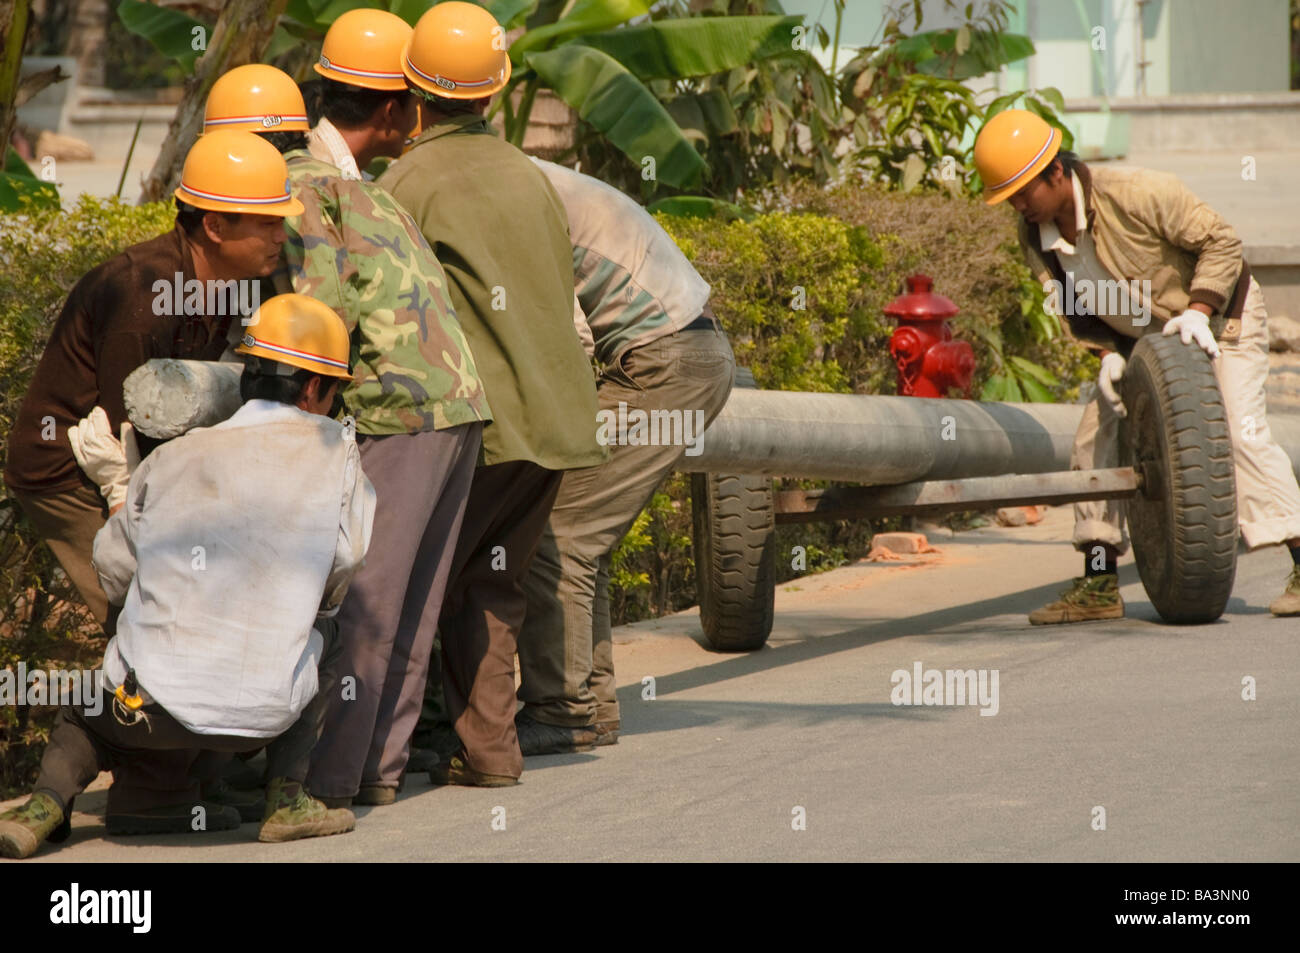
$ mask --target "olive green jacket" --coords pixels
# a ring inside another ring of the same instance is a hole
[[[1143,169],[1089,168],[1081,163],[1077,172],[1085,194],[1087,220],[1101,263],[1117,281],[1150,281],[1151,322],[1144,333],[1152,333],[1196,302],[1209,305],[1214,313],[1211,326],[1220,340],[1232,340],[1239,334],[1240,318],[1251,274],[1242,256],[1242,244],[1234,229],[1171,174]],[[1065,286],[1065,276],[1055,254],[1042,252],[1038,225],[1019,222],[1018,237],[1027,263],[1040,284],[1054,280]],[[1084,313],[1066,317],[1066,331],[1086,345],[1128,353],[1135,341],[1123,338],[1100,320]]]
[[[484,431],[481,464],[528,460],[548,469],[562,470],[598,465],[609,457],[596,438],[596,392],[592,369],[574,328],[572,251],[564,206],[540,170],[519,150],[493,135],[482,116],[455,116],[425,129],[407,154],[393,164],[377,181],[413,216],[447,273],[454,310],[466,335],[495,420]]]

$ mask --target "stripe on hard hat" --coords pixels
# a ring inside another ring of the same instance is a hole
[[[346,362],[342,362],[320,355],[259,340],[248,335],[252,340],[252,344],[247,346],[256,346],[274,352],[286,355],[314,361],[332,367],[348,371],[348,366]]]
[[[496,80],[491,77],[477,81],[463,81],[453,80],[437,74],[428,74],[419,69],[408,56],[405,64],[410,67],[412,71],[440,88],[451,90],[462,88],[474,88],[493,84]]]
[[[198,197],[214,201],[218,201],[236,204],[272,204],[281,203],[290,199],[291,197],[288,191],[281,195],[272,197],[256,198],[224,195],[219,193],[209,192],[189,187],[182,181],[180,185],[180,190]]]
[[[321,67],[354,76],[379,79],[403,79],[405,75],[401,72],[366,70],[356,69],[342,66],[321,56]]]
[[[278,119],[282,122],[300,121],[307,122],[307,115],[293,115],[287,114],[279,115],[257,114],[259,115],[240,116],[209,120],[205,120],[205,126],[214,126],[245,122],[254,122],[261,123],[268,118]]]
[[[1056,131],[1049,126],[1048,131],[1049,135],[1047,141],[1042,147],[1019,171],[1012,176],[996,184],[988,186],[989,190],[996,190],[1004,187],[1014,182],[1025,174],[1043,155],[1050,148]]]

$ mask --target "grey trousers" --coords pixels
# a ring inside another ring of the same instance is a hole
[[[353,797],[362,785],[397,788],[409,757],[409,740],[420,712],[432,645],[481,442],[482,424],[474,423],[439,431],[357,438],[363,470],[376,488],[377,504],[367,560],[354,578],[337,617],[343,646],[338,672],[340,682],[330,701],[324,732],[313,754],[307,788],[317,796]]]
[[[316,626],[324,640],[317,693],[289,729],[275,739],[193,734],[158,704],[144,706],[148,721],[123,726],[112,713],[111,697],[106,690],[102,710],[94,716],[70,705],[61,708],[42,760],[34,791],[52,795],[64,809],[104,769],[114,773],[107,809],[109,815],[200,801],[200,783],[211,779],[229,754],[267,748],[269,778],[281,777],[299,781],[305,778],[311,751],[321,732],[340,645],[334,620],[318,620]]]
[[[735,360],[725,334],[717,329],[684,331],[623,352],[602,374],[597,389],[600,410],[611,412],[614,425],[607,433],[612,458],[601,466],[565,472],[547,528],[524,584],[529,603],[519,639],[521,682],[518,694],[528,716],[545,723],[574,727],[620,719],[615,688],[608,589],[610,556],[662,481],[692,447],[685,445],[688,435],[693,443],[724,405],[734,382]],[[636,411],[673,411],[692,421],[691,429],[668,430],[683,439],[640,445],[639,440],[665,437],[662,429],[638,435]]]

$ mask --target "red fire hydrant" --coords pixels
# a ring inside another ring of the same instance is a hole
[[[884,309],[885,315],[900,322],[890,339],[890,352],[898,368],[897,394],[922,397],[947,397],[951,388],[958,388],[969,398],[975,363],[972,347],[966,341],[953,341],[948,319],[959,312],[957,305],[944,296],[932,293],[932,278],[919,274],[907,278],[908,293],[898,297]]]

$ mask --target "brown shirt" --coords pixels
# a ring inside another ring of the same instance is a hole
[[[104,408],[116,434],[126,418],[123,402],[124,378],[149,359],[168,357],[217,360],[225,350],[230,316],[187,315],[176,312],[173,286],[178,272],[182,283],[195,277],[190,244],[179,226],[166,234],[131,247],[87,273],[75,284],[53,329],[11,431],[4,480],[9,487],[30,493],[53,494],[88,484],[72,453],[67,430],[98,405]],[[160,294],[154,283],[165,280],[168,291]],[[155,445],[141,440],[142,453]]]

